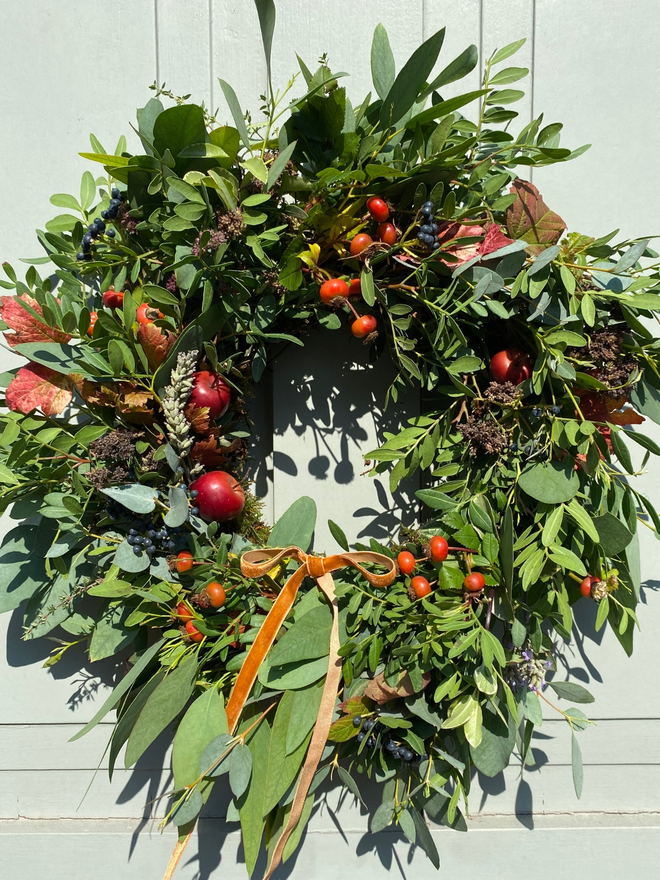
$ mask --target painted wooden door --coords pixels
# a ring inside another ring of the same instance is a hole
[[[535,172],[534,181],[571,229],[600,236],[620,224],[625,235],[645,235],[660,229],[659,188],[660,11],[655,0],[384,0],[375,5],[343,1],[279,0],[273,63],[275,82],[283,85],[295,68],[295,50],[311,65],[326,50],[335,68],[353,71],[349,94],[369,89],[369,45],[375,24],[386,25],[399,67],[426,36],[447,25],[442,65],[474,42],[483,56],[518,37],[528,38],[515,63],[530,67],[526,98],[519,105],[523,124],[543,110],[546,122],[562,120],[567,144],[595,143],[577,162]],[[50,193],[76,191],[90,130],[104,143],[112,143],[149,97],[153,80],[227,115],[216,78],[231,81],[243,104],[257,109],[266,78],[252,0],[115,0],[111,3],[0,0],[3,42],[0,58],[0,254],[11,263],[40,254],[32,230],[51,216]],[[596,727],[584,734],[585,784],[581,801],[573,797],[568,740],[559,722],[549,718],[535,744],[536,766],[521,777],[516,766],[496,780],[475,778],[474,814],[469,835],[436,830],[444,875],[463,880],[489,875],[495,880],[526,871],[541,880],[568,872],[588,880],[655,876],[660,848],[660,704],[656,682],[660,621],[660,544],[641,526],[643,574],[642,630],[633,659],[627,660],[613,638],[594,636],[591,608],[582,608],[566,659],[568,674],[594,691]],[[162,815],[162,803],[150,803],[168,788],[168,755],[157,742],[132,773],[118,773],[109,785],[102,757],[109,728],[101,724],[83,741],[66,744],[119,674],[113,663],[79,666],[75,655],[47,671],[40,668],[49,651],[48,642],[22,643],[19,613],[0,619],[4,642],[0,690],[0,861],[3,876],[76,880],[160,877],[173,842],[172,834],[159,835],[153,816]],[[391,367],[371,364],[362,346],[329,333],[310,338],[305,352],[285,351],[274,360],[255,404],[259,427],[257,483],[273,520],[300,494],[312,494],[320,510],[317,548],[333,549],[326,519],[340,520],[352,541],[366,534],[385,535],[409,509],[410,487],[393,500],[379,483],[361,475],[364,457],[389,419],[413,416],[419,403],[413,394],[394,414],[379,411]],[[347,800],[330,799],[314,814],[302,853],[282,871],[282,876],[332,878],[357,870],[369,876],[433,877],[435,870],[395,834],[368,835],[364,813]],[[245,877],[235,826],[222,826],[224,803],[215,800],[179,876],[183,878]],[[651,462],[640,488],[660,502],[660,464]],[[455,89],[477,88],[478,69]]]

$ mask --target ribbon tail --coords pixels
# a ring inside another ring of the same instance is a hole
[[[183,841],[179,840],[176,844],[166,870],[163,880],[171,880],[182,856],[192,836],[194,829],[194,825]]]
[[[263,880],[269,880],[281,861],[286,843],[301,817],[308,792],[323,754],[331,724],[338,690],[341,678],[342,662],[338,653],[340,645],[339,640],[338,607],[332,574],[324,574],[317,581],[331,607],[333,618],[332,623],[328,669],[318,716],[306,758],[303,766],[287,823],[276,845],[270,865]]]

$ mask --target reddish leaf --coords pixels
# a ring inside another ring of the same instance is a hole
[[[540,253],[547,247],[556,243],[560,238],[566,226],[562,218],[548,208],[538,190],[533,184],[517,178],[512,184],[510,192],[516,194],[517,199],[509,208],[507,212],[507,228],[510,236],[528,242],[530,246],[526,250],[534,256]]]
[[[508,238],[503,232],[499,224],[493,223],[488,228],[484,239],[479,246],[479,254],[484,255],[492,253],[508,245],[513,243],[513,239]]]
[[[155,369],[162,364],[174,342],[175,338],[171,332],[163,329],[152,323],[140,324],[138,328],[138,339],[146,355],[151,368]]]
[[[46,416],[58,415],[71,402],[74,383],[74,378],[57,372],[40,364],[30,362],[27,366],[20,369],[6,390],[6,401],[9,409],[27,414],[39,407]]]
[[[5,332],[5,339],[10,347],[29,342],[51,342],[65,343],[72,339],[70,335],[56,328],[49,327],[46,323],[39,321],[16,301],[21,300],[31,307],[39,315],[43,314],[42,309],[38,302],[27,294],[21,294],[20,297],[3,296],[1,299],[0,318],[7,324],[9,329],[15,331],[9,334]]]
[[[193,431],[198,434],[204,434],[208,432],[210,427],[210,419],[209,417],[210,407],[196,407],[193,403],[188,403],[184,411],[186,418],[189,422]]]
[[[213,468],[223,464],[229,454],[235,451],[240,445],[240,440],[234,440],[229,446],[219,446],[215,435],[209,435],[194,444],[190,453],[193,460],[201,462],[205,468]]]
[[[581,389],[575,389],[580,397],[580,408],[585,418],[595,422],[608,422],[620,426],[643,423],[646,419],[630,407],[624,408],[628,398],[626,394],[619,397],[614,397],[607,394]],[[606,428],[600,429],[602,433],[610,430]]]

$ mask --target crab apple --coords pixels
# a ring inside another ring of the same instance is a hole
[[[391,247],[397,242],[397,234],[396,229],[392,223],[385,222],[380,224],[378,227],[377,232],[380,241]]]
[[[352,278],[349,284],[348,296],[354,296],[361,295],[361,280],[358,276],[357,278]]]
[[[92,311],[90,314],[90,321],[87,333],[91,337],[93,334],[95,324],[98,319],[98,315],[97,311]]]
[[[485,587],[485,580],[482,574],[478,572],[474,572],[467,575],[463,581],[463,585],[466,590],[470,592],[479,592]]]
[[[177,556],[175,563],[176,570],[180,573],[184,573],[189,571],[192,569],[194,557],[190,551],[181,551]]]
[[[245,497],[243,489],[236,479],[227,472],[219,470],[205,473],[191,484],[190,489],[197,492],[195,503],[199,511],[201,518],[208,522],[225,522],[235,519],[243,510],[245,503]]]
[[[102,302],[104,306],[114,309],[123,307],[124,294],[123,291],[116,292],[114,288],[110,288],[102,295]]]
[[[143,303],[136,309],[136,318],[139,324],[145,325],[153,322],[156,320],[164,318],[164,314],[147,303]]]
[[[196,371],[193,376],[193,388],[189,399],[195,407],[209,407],[209,418],[214,419],[219,418],[225,414],[230,404],[231,398],[231,388],[222,376],[210,371]]]
[[[185,622],[192,620],[194,616],[192,612],[185,602],[182,601],[177,604],[176,611],[176,616],[180,621]]]
[[[319,291],[321,300],[326,304],[330,304],[337,296],[345,297],[349,295],[349,286],[347,282],[339,278],[335,278],[324,282]]]
[[[382,223],[389,219],[389,209],[385,201],[378,197],[372,197],[367,200],[366,205],[368,211],[372,218],[377,222]]]
[[[501,384],[508,382],[518,385],[531,377],[533,364],[529,354],[516,348],[508,348],[495,354],[490,360],[490,375],[494,381]]]
[[[599,578],[592,576],[586,576],[583,580],[580,585],[580,591],[583,596],[587,598],[591,598],[591,588],[593,583],[598,581]]]
[[[185,628],[188,635],[194,642],[200,642],[204,638],[203,634],[199,631],[191,619],[185,624]]]
[[[443,562],[448,557],[448,541],[443,537],[437,535],[431,538],[430,543],[431,560],[436,563]]]
[[[368,234],[360,233],[353,238],[350,245],[350,254],[353,256],[357,256],[373,244],[373,239]]]
[[[415,568],[416,563],[413,554],[408,551],[401,551],[397,557],[397,562],[400,572],[407,577]]]
[[[411,581],[411,587],[417,598],[422,598],[431,592],[431,588],[427,579],[422,576],[416,576]]]
[[[369,315],[364,315],[354,321],[351,326],[351,333],[357,338],[364,338],[376,330],[377,324],[376,318],[372,315],[368,314]]]
[[[219,608],[223,606],[226,600],[226,592],[223,586],[218,581],[212,581],[205,587],[204,591],[208,597],[211,607],[215,608]]]

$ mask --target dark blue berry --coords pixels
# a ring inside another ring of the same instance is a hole
[[[362,732],[360,733],[358,733],[357,738],[358,743],[360,743],[364,740],[365,736],[366,735]]]
[[[99,218],[95,218],[93,222],[93,225],[98,232],[102,232],[105,230],[106,226],[104,222]]]
[[[432,246],[432,250],[436,250],[440,247],[440,243],[436,240],[435,240]]]
[[[143,540],[143,543],[145,547],[151,547],[153,544],[153,542],[150,537],[149,539],[148,537]]]
[[[169,540],[166,545],[167,549],[172,550],[174,550],[176,547],[176,542]]]
[[[118,211],[117,207],[112,207],[107,210],[106,214],[106,218],[109,219],[113,220],[117,217]]]
[[[114,239],[116,234],[114,229],[113,228],[109,228],[106,232],[106,237],[112,239]]]
[[[425,239],[425,234],[421,232],[419,234],[418,232],[417,239],[422,243],[424,243]]]
[[[133,535],[134,536],[139,534],[138,530],[135,528],[130,528],[129,531],[129,535]]]
[[[517,443],[513,443],[512,445],[511,443],[510,450],[513,452],[517,452],[519,448]]]
[[[180,488],[184,490],[185,491],[187,491],[188,487],[187,484],[184,483],[180,483],[178,488]]]
[[[362,721],[361,716],[355,716],[353,719],[353,726],[357,728],[358,727],[360,727]]]
[[[372,719],[368,719],[364,721],[363,728],[364,730],[369,731],[374,727],[375,721]]]
[[[533,407],[531,413],[532,411],[532,416],[537,417],[537,418],[541,416],[542,412],[543,411],[539,408],[537,407]]]
[[[199,514],[199,508],[197,507],[192,507],[190,511],[191,515],[196,516],[200,515]]]
[[[83,246],[84,245],[86,244],[91,245],[94,239],[92,235],[89,233],[85,233],[87,234],[83,235],[82,242]]]
[[[397,743],[393,740],[388,740],[385,744],[385,749],[390,752],[393,753],[398,751],[398,747]]]
[[[372,736],[370,736],[367,740],[367,744],[366,742],[367,747],[371,749],[375,748],[376,744],[376,738]]]
[[[161,530],[161,536],[164,537],[168,537],[169,533],[166,527],[163,527]]]
[[[98,233],[97,227],[92,224],[87,228],[87,233],[92,239],[93,240],[97,237]]]
[[[527,445],[524,449],[524,454],[526,455],[530,455],[532,451],[532,447],[531,445]]]
[[[111,190],[111,195],[113,200],[116,200],[121,201],[122,197],[122,193],[121,192],[117,187],[113,187]]]
[[[431,230],[434,235],[438,233],[439,229],[439,227],[436,223],[432,223],[431,226]]]
[[[402,759],[407,762],[411,761],[413,757],[413,752],[406,748],[400,748],[399,752]]]
[[[147,533],[147,537],[151,539],[157,537],[157,533],[154,529],[150,529]]]
[[[133,545],[136,543],[135,538],[134,536],[129,534],[126,540],[129,545]]]
[[[426,224],[421,226],[420,231],[422,233],[426,235],[430,235],[433,234],[433,230],[431,225],[426,225]]]
[[[153,556],[157,551],[156,547],[152,546],[147,546],[146,551],[149,556]]]
[[[134,546],[133,549],[134,554],[138,556],[141,555],[142,551],[140,547],[138,546]]]
[[[117,198],[112,198],[109,203],[110,209],[117,208],[121,205],[121,199]]]
[[[78,252],[76,255],[76,259],[79,261],[80,261],[84,260],[86,255],[82,252]]]
[[[101,212],[101,216],[104,220],[108,218],[108,212],[109,211],[105,210]]]
[[[81,245],[81,249],[85,258],[87,258],[91,249],[91,243],[87,242],[83,240]]]
[[[135,535],[134,542],[137,544],[143,544],[145,540],[141,535],[137,535],[136,537]]]
[[[430,200],[425,202],[422,206],[422,212],[427,213],[432,213],[434,209],[434,203]]]
[[[190,494],[190,498],[193,499],[197,498],[199,493],[198,490],[191,490]]]
[[[552,414],[557,415],[560,413],[561,409],[559,406],[555,405],[551,407],[551,410]]]

